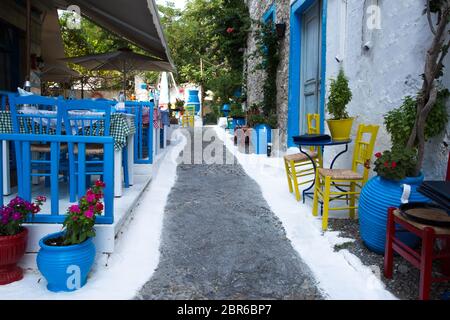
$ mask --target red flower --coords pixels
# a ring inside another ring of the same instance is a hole
[[[389,167],[389,163],[387,160],[384,164],[384,165],[387,169]]]
[[[381,152],[377,152],[375,155],[376,158],[380,158],[382,156]]]
[[[394,161],[392,161],[391,167],[394,168],[398,167],[397,166],[397,163]]]
[[[229,34],[234,32],[234,28],[230,27],[228,28],[227,28],[226,32]]]
[[[95,186],[104,188],[106,186],[104,182],[100,180],[98,180],[95,182]]]
[[[101,202],[97,202],[96,207],[95,205],[95,210],[98,212],[102,212],[102,211],[104,207],[104,206]]]

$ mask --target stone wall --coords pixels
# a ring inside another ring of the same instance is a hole
[[[277,78],[277,107],[278,121],[280,128],[280,141],[282,141],[282,148],[285,148],[286,142],[287,117],[288,95],[289,56],[289,17],[290,7],[289,0],[247,0],[247,4],[249,8],[251,18],[254,20],[261,20],[264,14],[274,2],[276,6],[276,22],[282,22],[286,23],[286,32],[285,36],[280,42],[280,61]],[[247,106],[257,103],[261,103],[263,100],[264,71],[255,69],[260,59],[249,57],[246,61],[247,85]],[[248,56],[256,51],[256,43],[253,31],[248,37],[246,55]],[[252,31],[256,27],[252,26]]]

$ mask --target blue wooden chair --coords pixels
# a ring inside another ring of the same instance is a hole
[[[111,108],[110,103],[90,100],[68,100],[63,102],[62,114],[66,135],[95,136],[110,136]],[[75,203],[77,193],[79,198],[85,194],[86,186],[90,184],[90,177],[93,175],[102,175],[105,161],[113,161],[113,159],[104,159],[104,146],[101,144],[77,144],[69,143],[69,185],[70,201]]]
[[[45,143],[15,142],[15,150],[18,180],[18,194],[27,200],[31,200],[31,183],[34,177],[45,177],[47,186],[50,183],[52,200],[59,197],[58,192],[59,174],[61,170],[67,171],[67,164],[63,162],[68,148],[66,144],[60,144],[57,142]],[[44,135],[61,135],[62,129],[62,119],[60,109],[62,98],[53,98],[34,95],[28,96],[19,96],[12,94],[9,97],[13,133],[18,134],[28,134],[33,136]],[[58,201],[52,201],[51,206],[52,214],[58,214]],[[31,159],[31,152],[39,155],[38,159]],[[53,110],[57,112],[44,113],[38,112],[44,110]]]
[[[135,126],[136,130],[134,142],[134,162],[141,164],[149,164],[153,163],[153,116],[154,102],[148,102],[126,101],[125,106],[127,114],[128,113],[135,115]],[[148,121],[144,121],[144,116],[145,118],[148,113]]]

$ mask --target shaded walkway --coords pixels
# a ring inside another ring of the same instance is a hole
[[[162,235],[161,254],[159,265],[149,282],[141,290],[137,299],[322,299],[309,269],[302,261],[291,245],[280,222],[269,208],[261,193],[259,186],[245,174],[240,165],[182,165],[177,168],[178,180],[171,191],[165,211]]]

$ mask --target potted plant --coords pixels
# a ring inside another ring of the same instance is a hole
[[[229,115],[233,120],[232,121],[232,128],[229,129],[234,129],[238,126],[244,126],[246,121],[245,118],[245,112],[243,111],[241,106],[237,104],[232,104],[231,107],[231,111]]]
[[[67,216],[63,224],[64,230],[60,232],[47,235],[39,241],[40,250],[37,256],[37,265],[39,270],[47,280],[47,286],[48,290],[56,292],[61,291],[74,291],[82,287],[86,284],[87,278],[95,259],[96,250],[92,240],[95,236],[95,230],[94,228],[96,216],[102,214],[104,206],[101,200],[103,197],[102,189],[106,186],[102,181],[98,180],[79,201],[78,204],[70,206],[67,211]]]
[[[328,98],[327,109],[332,118],[327,120],[327,123],[333,140],[341,141],[348,140],[350,136],[354,118],[348,116],[346,108],[352,97],[352,93],[348,85],[348,80],[345,75],[344,70],[341,68],[336,79],[331,79],[330,89],[330,93]]]
[[[402,196],[410,202],[425,202],[430,201],[416,190],[423,180],[422,168],[425,152],[425,144],[427,140],[438,135],[445,130],[448,119],[446,104],[450,92],[440,84],[439,79],[443,74],[443,61],[448,52],[448,46],[445,40],[450,19],[450,5],[448,1],[432,1],[427,2],[426,12],[429,18],[433,12],[438,15],[437,19],[428,19],[434,38],[431,43],[431,47],[427,51],[422,86],[416,97],[406,97],[400,107],[387,113],[384,118],[386,127],[391,136],[392,150],[376,153],[375,170],[378,175],[368,181],[362,189],[359,204],[359,215],[361,236],[366,245],[376,252],[383,253],[386,234],[387,207],[398,207],[401,203]],[[436,27],[432,25],[432,21],[436,21]],[[409,234],[409,241],[414,241]]]
[[[28,235],[28,230],[21,225],[31,216],[39,212],[42,205],[46,200],[44,196],[38,196],[33,204],[18,197],[13,199],[5,206],[0,209],[0,286],[23,279],[23,270],[15,264],[22,258],[25,253]]]

